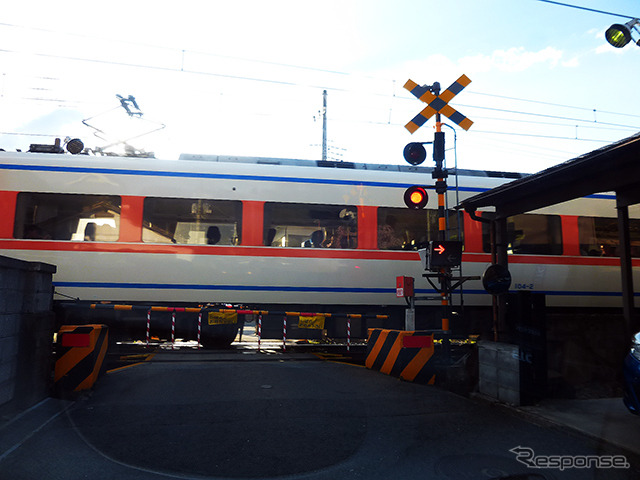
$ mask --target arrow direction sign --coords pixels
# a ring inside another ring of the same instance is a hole
[[[444,267],[455,267],[461,265],[462,249],[462,242],[458,241],[430,241],[427,258],[427,269],[432,270]]]
[[[450,86],[445,91],[438,95],[433,94],[429,87],[420,86],[413,81],[409,79],[403,87],[409,91],[417,98],[428,105],[404,127],[412,133],[413,133],[435,114],[440,113],[446,116],[462,128],[467,130],[472,126],[473,122],[450,106],[448,102],[467,86],[472,81],[465,75],[463,75]]]

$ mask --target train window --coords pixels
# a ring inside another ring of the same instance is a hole
[[[351,249],[357,247],[357,208],[353,206],[281,203],[267,202],[264,208],[264,231],[265,245],[287,247],[306,247]]]
[[[34,193],[24,192],[18,194],[14,232],[14,238],[112,242],[118,240],[119,232],[121,201],[119,196],[42,193]]]
[[[438,211],[433,209],[419,210],[412,210],[404,208],[393,208],[379,207],[378,212],[378,249],[387,250],[415,250],[425,247],[429,240],[439,240],[439,222]],[[457,212],[449,211],[447,221],[448,239],[453,240],[462,240],[462,231],[458,227],[458,217]]]
[[[146,198],[144,202],[142,241],[150,243],[164,243],[214,245],[237,245],[240,241],[242,206],[241,201],[198,199],[159,198]]]
[[[507,251],[510,254],[563,255],[561,219],[559,215],[521,214],[507,218],[507,240],[508,244]],[[483,248],[485,252],[491,252],[489,224],[483,224]]]
[[[616,218],[593,217],[579,217],[578,222],[580,253],[584,256],[594,256],[619,257],[619,245],[618,226]],[[640,220],[631,218],[629,222],[630,227],[631,255],[634,257],[640,257]]]

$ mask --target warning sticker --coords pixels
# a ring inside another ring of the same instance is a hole
[[[325,316],[317,315],[315,316],[300,316],[298,326],[299,328],[314,329],[324,329]]]
[[[208,312],[208,324],[210,325],[237,324],[237,312]]]

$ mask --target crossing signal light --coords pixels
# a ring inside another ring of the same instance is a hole
[[[403,155],[406,161],[414,166],[423,163],[426,158],[426,150],[422,144],[417,142],[413,142],[406,145],[403,152]]]
[[[458,241],[430,241],[428,251],[428,270],[437,269],[443,267],[455,267],[461,265],[462,255],[462,242]]]
[[[412,186],[407,189],[404,194],[404,201],[407,207],[411,209],[423,209],[427,205],[428,199],[428,195],[425,187],[419,186]]]

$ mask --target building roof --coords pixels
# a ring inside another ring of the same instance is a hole
[[[502,218],[534,210],[596,193],[616,191],[618,206],[640,203],[640,133],[632,136],[542,171],[505,184],[462,201],[458,207],[471,212],[483,207],[495,206],[497,218]]]

